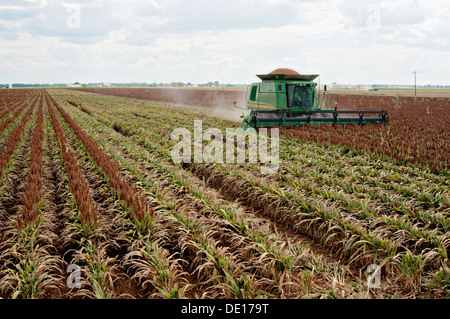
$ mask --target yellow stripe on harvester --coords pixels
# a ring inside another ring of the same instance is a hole
[[[263,105],[249,104],[247,104],[248,106],[261,108],[265,108],[276,109],[276,107]]]

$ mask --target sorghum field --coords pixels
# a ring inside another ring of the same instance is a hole
[[[0,297],[5,298],[448,298],[450,294],[450,231],[449,126],[450,111],[448,98],[401,99],[390,97],[368,104],[356,96],[340,97],[341,105],[356,109],[379,108],[377,103],[386,103],[391,123],[382,126],[308,127],[281,130],[278,173],[262,175],[258,163],[228,164],[174,163],[171,156],[173,130],[180,127],[193,131],[194,120],[202,120],[203,129],[239,127],[239,123],[211,116],[213,107],[142,99],[131,90],[130,97],[63,89],[45,90],[12,89],[0,91]],[[80,268],[79,286],[71,287],[73,266]]]

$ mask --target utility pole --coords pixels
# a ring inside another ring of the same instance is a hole
[[[414,73],[414,81],[415,85],[414,86],[415,90],[414,93],[415,91],[414,96],[416,96],[416,75],[417,71],[412,72]]]

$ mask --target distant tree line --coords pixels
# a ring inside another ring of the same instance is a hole
[[[195,86],[202,87],[220,87],[222,86],[219,81],[210,81],[206,83],[204,83],[194,84],[190,82],[184,83],[186,82],[180,82],[162,83],[164,82],[156,83],[157,82],[149,83],[110,83],[114,86],[119,87],[127,87],[131,86],[136,87],[191,87]],[[223,87],[231,87],[242,86],[245,84],[223,84]],[[87,86],[95,86],[95,84],[87,84]]]
[[[177,82],[165,83],[161,82],[159,83],[155,82],[151,83],[138,82],[118,83],[113,83],[105,84],[104,82],[94,83],[86,83],[74,82],[73,85],[79,85],[82,87],[106,87],[104,86],[113,87],[194,87],[192,86],[201,87],[239,87],[246,86],[246,84],[222,84],[218,81],[208,81],[210,82],[194,84],[190,82]],[[13,88],[39,88],[62,87],[67,87],[73,84],[61,83],[46,84],[26,83],[13,83]],[[3,89],[10,84],[0,84]]]
[[[414,88],[414,85],[397,85],[379,84],[375,84],[371,86],[374,88]],[[417,88],[450,88],[450,86],[448,85],[433,85],[429,84],[427,85],[417,85]]]
[[[55,87],[65,87],[68,85],[65,83],[45,84],[36,84],[18,83],[14,83],[12,84],[13,88],[36,88]],[[3,89],[5,87],[10,84],[0,84]]]
[[[195,86],[200,87],[243,87],[248,84],[222,84],[218,81],[210,81],[205,83],[192,84],[191,82],[184,83],[184,82],[159,83],[155,82],[151,83],[140,82],[118,83],[113,83],[105,84],[104,82],[90,83],[73,82],[74,85],[79,85],[82,87],[102,87],[106,86],[111,87],[191,87]],[[67,87],[71,85],[66,83],[40,84],[32,83],[13,83],[13,88],[38,88],[61,87]],[[373,88],[412,88],[415,86],[407,85],[397,85],[379,84],[370,85]],[[450,88],[450,85],[418,85],[417,88]],[[341,87],[342,85],[333,82],[330,87]],[[9,83],[5,84],[0,84],[2,88],[8,87]]]

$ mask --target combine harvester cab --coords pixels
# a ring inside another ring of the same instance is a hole
[[[387,111],[339,111],[338,95],[326,92],[316,93],[317,82],[312,82],[320,75],[314,74],[310,75],[302,74],[290,69],[277,69],[270,73],[257,76],[263,81],[251,84],[247,91],[247,110],[251,110],[250,115],[243,115],[242,127],[245,129],[250,128],[291,127],[301,126],[305,124],[344,124],[355,123],[359,124],[372,123],[387,123],[389,119]]]

